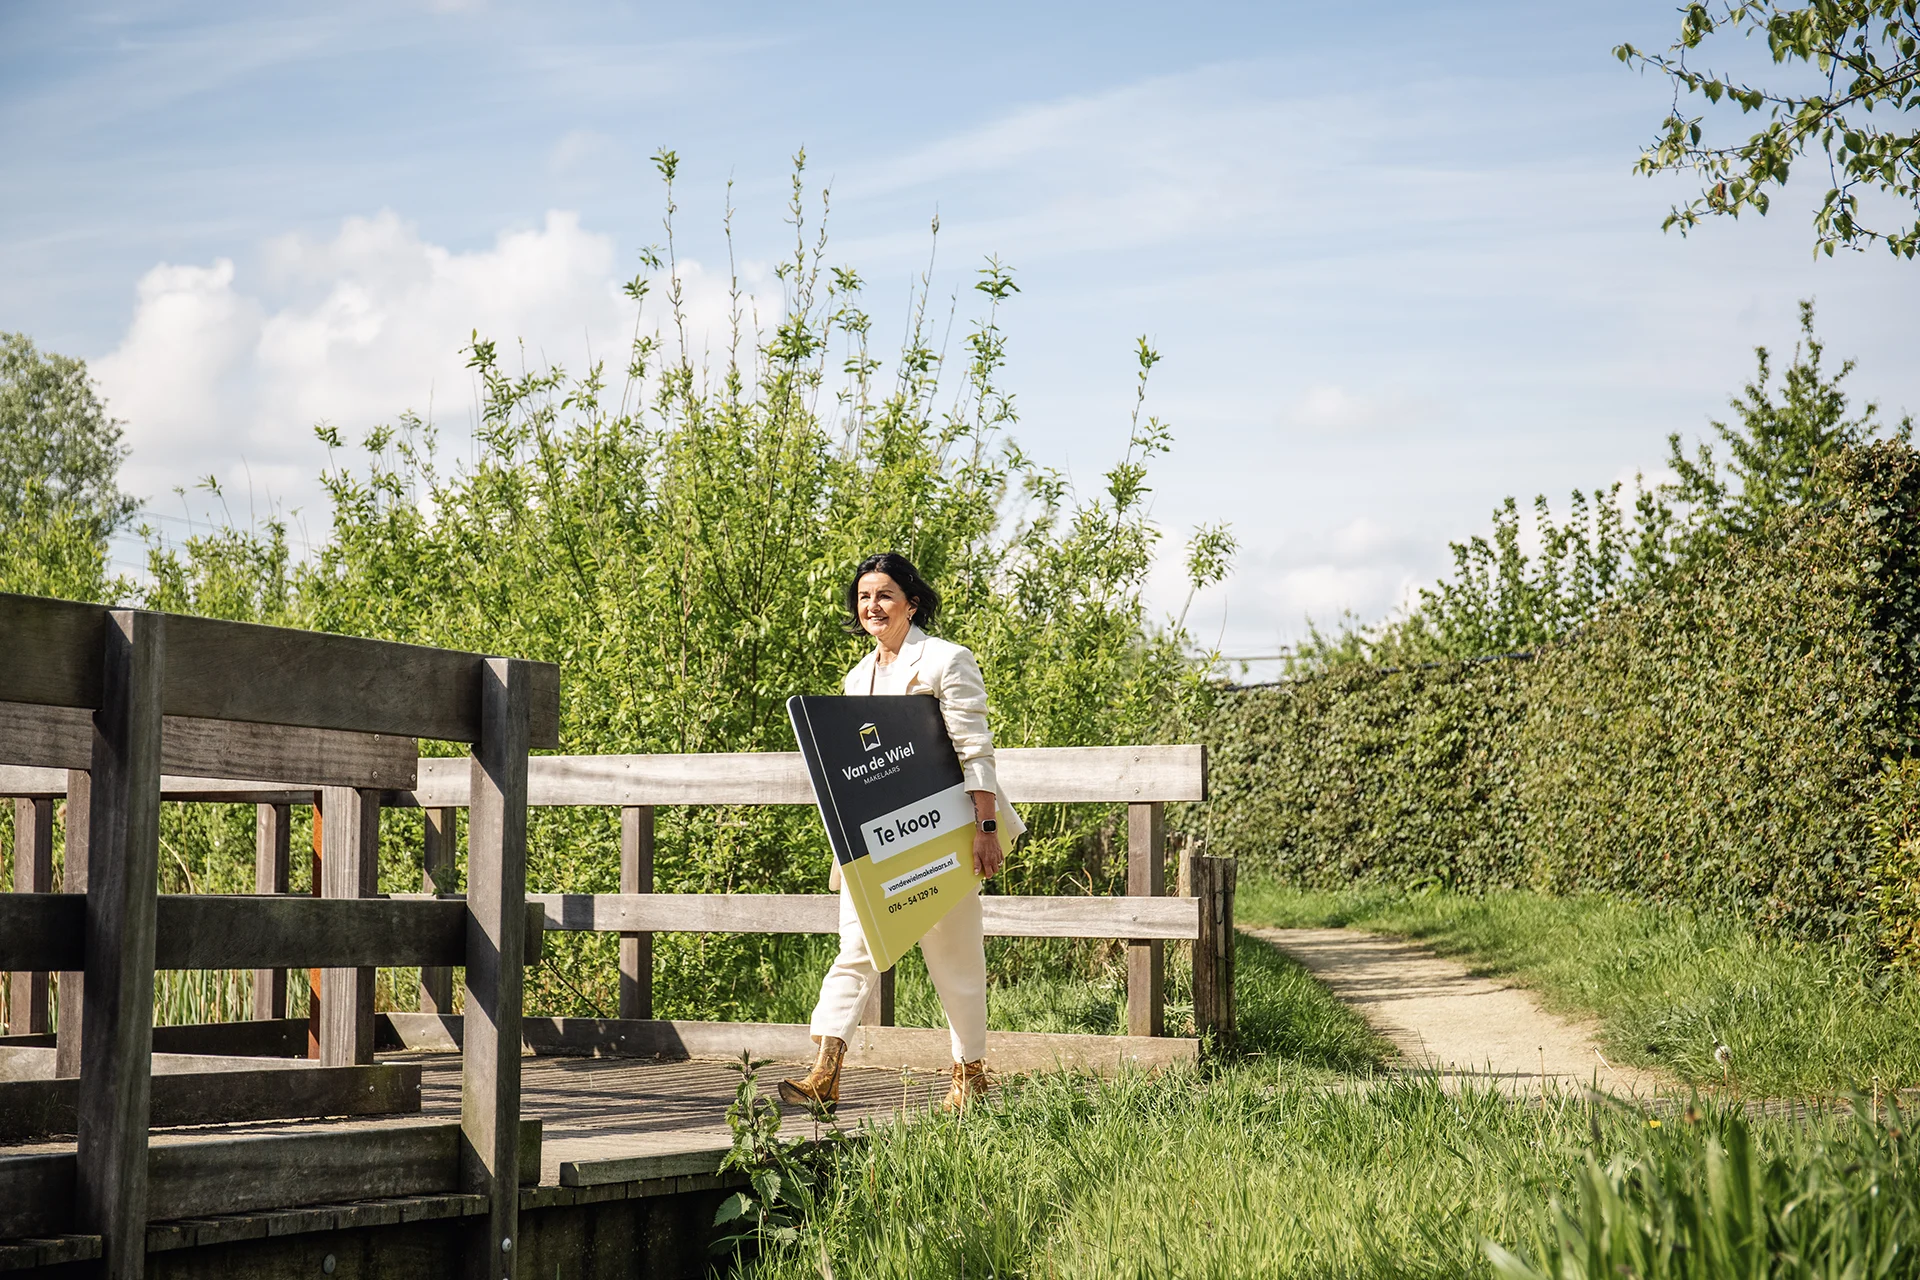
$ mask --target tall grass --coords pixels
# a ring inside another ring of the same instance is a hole
[[[1920,979],[1909,969],[1891,968],[1862,949],[1835,944],[1791,941],[1761,933],[1735,918],[1592,895],[1555,898],[1520,891],[1477,895],[1373,889],[1315,893],[1256,881],[1244,886],[1236,908],[1242,924],[1356,927],[1421,939],[1484,973],[1509,976],[1538,991],[1551,1008],[1599,1018],[1601,1044],[1621,1061],[1655,1067],[1691,1084],[1732,1087],[1747,1095],[1813,1097],[1890,1091],[1920,1085]],[[1729,1048],[1729,1064],[1714,1058],[1719,1045]]]
[[[1745,1222],[1783,1223],[1802,1205],[1802,1241],[1851,1232],[1885,1246],[1913,1241],[1912,1162],[1906,1139],[1862,1116],[1743,1120],[1735,1111],[1695,1112],[1698,1123],[1651,1128],[1642,1113],[1563,1094],[1523,1105],[1490,1091],[1447,1092],[1433,1079],[1390,1079],[1361,1092],[1280,1086],[1260,1067],[1242,1066],[1210,1075],[1189,1069],[1102,1082],[1062,1075],[1027,1077],[960,1121],[939,1117],[880,1126],[844,1157],[826,1204],[793,1246],[773,1250],[742,1269],[757,1280],[804,1276],[1323,1277],[1485,1276],[1490,1242],[1544,1265],[1556,1246],[1554,1200],[1581,1212],[1580,1172],[1664,1161],[1659,1191],[1613,1214],[1613,1230],[1686,1244],[1703,1234],[1739,1235]],[[1746,1142],[1754,1188],[1738,1210],[1710,1197],[1710,1169],[1736,1138]],[[1571,1276],[1828,1274],[1808,1271],[1612,1271],[1560,1267],[1539,1274]],[[1674,1208],[1683,1201],[1699,1204],[1695,1231]],[[1903,1251],[1887,1274],[1913,1275],[1913,1261]]]
[[[1489,1244],[1487,1251],[1501,1280],[1599,1280],[1623,1275],[1654,1280],[1715,1280],[1720,1277],[1853,1280],[1920,1274],[1920,1167],[1898,1108],[1883,1125],[1878,1109],[1857,1104],[1851,1122],[1828,1123],[1789,1133],[1768,1152],[1747,1119],[1737,1110],[1684,1114],[1688,1128],[1642,1134],[1640,1141],[1607,1157],[1590,1151],[1576,1174],[1573,1193],[1555,1199],[1539,1217],[1529,1248],[1517,1252]]]

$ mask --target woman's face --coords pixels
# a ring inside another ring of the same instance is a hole
[[[878,641],[886,640],[895,648],[909,630],[913,609],[900,588],[890,575],[877,571],[864,574],[857,583],[857,608],[859,621],[865,630]]]

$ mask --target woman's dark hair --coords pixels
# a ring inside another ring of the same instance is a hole
[[[933,587],[925,581],[912,563],[903,556],[890,551],[867,556],[857,566],[845,590],[845,604],[849,615],[845,625],[850,634],[864,634],[864,628],[860,625],[858,600],[860,579],[870,573],[882,573],[891,578],[914,609],[912,623],[927,632],[933,631],[940,604],[940,597]]]

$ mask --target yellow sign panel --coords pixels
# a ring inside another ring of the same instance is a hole
[[[787,704],[834,852],[878,969],[887,970],[980,883],[973,869],[974,809],[935,699],[924,696],[842,697],[795,697]]]

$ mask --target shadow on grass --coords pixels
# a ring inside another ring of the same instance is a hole
[[[1393,1050],[1359,1015],[1332,996],[1304,967],[1272,946],[1242,935],[1236,939],[1236,995],[1241,1053],[1281,1059],[1302,1068],[1345,1075],[1371,1075],[1382,1071]]]

